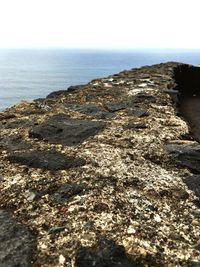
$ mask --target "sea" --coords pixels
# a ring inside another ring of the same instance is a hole
[[[125,70],[146,65],[158,64],[162,62],[173,61],[196,65],[200,63],[200,50],[194,49],[193,50],[187,49],[136,49],[122,50],[110,49],[106,50],[88,49],[0,49],[0,112],[22,100],[31,100],[44,97],[53,91],[66,89],[72,85],[84,84],[96,78],[103,77]]]

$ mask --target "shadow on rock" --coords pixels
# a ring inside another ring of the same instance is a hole
[[[78,267],[136,267],[136,264],[130,261],[127,257],[125,253],[125,250],[123,246],[117,245],[112,240],[108,240],[104,238],[101,238],[98,242],[96,246],[92,247],[80,247],[76,255],[76,261],[75,266]]]
[[[59,114],[49,118],[47,121],[40,125],[32,128],[29,132],[29,137],[34,138],[42,140],[46,140],[50,143],[55,144],[60,144],[70,146],[81,144],[84,140],[91,136],[95,135],[101,130],[105,127],[105,123],[96,121],[73,119],[70,118],[64,114]]]
[[[15,163],[19,163],[23,165],[26,165],[33,168],[40,168],[46,170],[63,170],[84,165],[85,164],[85,160],[80,158],[75,158],[71,156],[67,156],[62,154],[55,151],[33,151],[31,152],[25,152],[13,153],[11,154],[7,157],[10,162]]]
[[[32,256],[36,249],[36,241],[32,234],[29,231],[27,227],[23,225],[16,222],[7,212],[0,210],[0,267],[28,267],[32,266]]]
[[[179,145],[175,144],[169,144],[165,146],[165,147],[171,158],[178,164],[184,167],[186,167],[193,171],[195,173],[200,173],[200,145],[198,144],[191,144],[193,145],[183,144]]]

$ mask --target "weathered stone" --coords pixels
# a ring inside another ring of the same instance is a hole
[[[4,126],[4,128],[9,129],[21,128],[25,128],[33,126],[34,124],[33,122],[27,119],[20,119],[10,122],[8,121]]]
[[[65,184],[60,187],[51,197],[51,199],[55,202],[59,204],[62,204],[66,202],[72,197],[79,194],[85,189],[85,185],[83,184],[77,184],[71,183],[73,184]]]
[[[41,197],[41,194],[35,190],[33,189],[31,190],[27,190],[24,195],[25,195],[26,199],[30,202],[37,200]]]
[[[99,107],[95,104],[91,103],[83,104],[65,103],[64,105],[65,107],[79,112],[85,114],[95,117],[102,118],[102,119],[106,118],[110,118],[113,117],[113,114],[109,112],[104,111],[103,109]]]
[[[76,263],[75,263],[77,267],[136,267],[136,264],[128,259],[125,253],[125,250],[123,246],[116,245],[113,241],[105,239],[101,239],[95,247],[80,247],[76,255]]]
[[[126,102],[109,102],[104,105],[106,109],[110,111],[110,112],[114,112],[124,109],[126,109],[127,105]]]
[[[6,212],[0,210],[0,267],[17,267],[15,266],[24,267],[28,267],[32,266],[32,262],[33,254],[36,249],[36,241],[34,237],[30,232],[26,226],[19,224]]]
[[[63,114],[58,114],[50,118],[45,122],[29,131],[29,137],[47,140],[49,142],[55,144],[60,144],[64,145],[71,146],[77,145],[83,142],[87,138],[96,134],[105,127],[105,123],[97,121],[81,120],[76,119],[72,119],[67,116]]]
[[[176,162],[182,166],[186,167],[190,169],[194,172],[196,173],[200,173],[200,145],[196,144],[189,145],[185,144],[181,145],[169,144],[165,146],[165,147],[169,154]]]
[[[83,89],[85,86],[86,85],[77,85],[75,86],[70,86],[67,90],[63,90],[55,91],[53,92],[46,96],[48,97],[45,98],[55,98],[61,95],[68,95],[68,94],[77,90]]]
[[[12,138],[4,138],[0,140],[0,147],[1,147],[9,151],[10,151],[27,150],[32,148],[32,146],[26,142],[20,139],[14,138],[10,137]]]
[[[85,160],[80,158],[76,158],[69,156],[64,155],[60,153],[53,151],[33,151],[31,152],[23,152],[13,153],[8,156],[8,160],[13,163],[18,163],[24,165],[26,165],[33,168],[39,168],[47,170],[63,170],[76,167],[81,166],[85,164]]]
[[[187,265],[190,267],[200,267],[200,261],[192,261]]]
[[[191,175],[193,176],[189,176],[184,179],[184,181],[190,190],[192,190],[199,199],[200,197],[200,175]]]
[[[51,228],[50,228],[48,232],[50,234],[56,234],[61,232],[65,230],[65,227],[63,226],[56,226]]]
[[[195,249],[199,251],[200,251],[200,244],[198,244],[194,246]]]
[[[142,92],[135,95],[134,95],[130,97],[127,99],[126,100],[127,106],[131,108],[135,107],[136,104],[143,103],[141,104],[148,103],[154,103],[156,102],[156,98],[153,96],[146,94],[148,93],[142,93]]]

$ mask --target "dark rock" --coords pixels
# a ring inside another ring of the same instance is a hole
[[[191,170],[196,173],[200,173],[200,145],[195,144],[189,145],[179,145],[169,144],[165,146],[165,147],[170,156],[179,164],[182,166],[189,168]]]
[[[129,99],[129,105],[137,103],[142,103],[149,102],[154,103],[156,102],[156,98],[153,96],[149,95],[145,93],[138,93],[138,94]]]
[[[94,205],[94,211],[98,213],[110,211],[108,210],[110,209],[108,204],[106,203],[100,202]]]
[[[31,121],[26,119],[19,119],[11,122],[7,122],[4,127],[4,128],[9,129],[21,128],[25,128],[30,127],[34,125],[34,122]]]
[[[93,247],[80,247],[76,254],[75,265],[77,267],[136,267],[136,264],[129,260],[125,254],[125,250],[123,246],[116,245],[113,241],[105,239],[102,238],[100,241],[98,241],[97,245]]]
[[[143,182],[137,177],[127,177],[127,178],[123,183],[124,186],[128,186],[137,187],[143,185]]]
[[[200,251],[200,244],[197,244],[197,246],[196,244],[194,248],[199,251]]]
[[[195,261],[192,261],[188,263],[188,267],[200,267],[200,262],[198,261],[199,262]]]
[[[38,99],[34,99],[34,102],[38,103],[37,104],[41,103],[42,104],[45,100],[45,98],[36,98]]]
[[[124,128],[129,129],[145,129],[148,127],[144,124],[138,123],[129,123],[128,125],[124,126]]]
[[[2,147],[7,150],[9,151],[26,150],[31,149],[32,147],[31,145],[20,139],[14,138],[4,138],[0,140],[0,147]]]
[[[53,92],[46,96],[48,97],[45,98],[55,98],[61,95],[68,95],[68,94],[77,90],[83,89],[85,86],[86,85],[77,85],[75,86],[70,86],[67,90],[63,90],[55,91]]]
[[[58,204],[62,204],[66,202],[72,197],[81,193],[85,188],[85,184],[77,184],[71,183],[73,184],[65,184],[60,187],[51,197],[52,200]]]
[[[199,199],[200,197],[200,175],[191,175],[193,176],[189,176],[184,179],[184,181],[190,190],[192,190]]]
[[[13,114],[5,114],[1,113],[0,116],[0,121],[11,119],[17,117]]]
[[[83,142],[87,138],[96,134],[105,127],[105,123],[96,121],[84,120],[72,119],[67,116],[63,114],[58,114],[50,118],[45,122],[39,126],[34,127],[29,133],[29,137],[34,138],[42,139],[54,144],[60,144],[64,145],[71,146],[77,145]]]
[[[34,237],[24,225],[18,223],[6,212],[0,210],[0,267],[28,267],[32,266],[32,256],[36,249],[36,241]]]
[[[68,87],[67,91],[68,89],[68,92],[72,93],[70,92],[72,92],[83,89],[83,88],[87,86],[85,85],[76,85]]]
[[[154,103],[156,100],[156,98],[154,96],[148,95],[144,93],[139,93],[135,96],[130,96],[127,100],[127,97],[120,102],[109,102],[104,105],[106,109],[110,111],[111,112],[115,112],[124,109],[128,109],[130,113],[132,108],[133,109],[137,107],[140,102],[142,104],[150,102]],[[145,113],[140,115],[140,113],[138,113],[140,116],[144,115],[146,112]],[[137,116],[137,112],[135,110],[135,116],[136,114]]]
[[[126,102],[109,102],[104,105],[107,110],[111,112],[115,112],[123,109],[126,109],[127,105]]]
[[[55,151],[33,151],[31,152],[13,153],[11,154],[7,157],[10,162],[15,163],[19,163],[23,165],[26,165],[33,168],[40,168],[46,170],[64,170],[70,168],[78,167],[83,165],[85,164],[85,160],[80,158],[76,158],[69,156],[64,155]]]
[[[105,118],[109,118],[113,117],[113,114],[109,112],[104,111],[103,109],[92,103],[84,104],[80,105],[71,103],[65,103],[64,105],[65,107],[79,112],[85,114],[96,117],[103,119]]]
[[[61,232],[65,230],[65,227],[61,226],[56,226],[51,228],[50,228],[48,232],[50,234],[56,234]]]
[[[34,189],[32,190],[27,190],[25,193],[25,195],[26,199],[30,202],[37,200],[41,197],[41,194],[35,190]]]
[[[55,91],[46,96],[47,100],[49,98],[55,98],[61,95],[66,94],[64,95],[68,94],[68,90],[57,90],[59,91]]]
[[[174,198],[182,200],[186,200],[189,196],[189,195],[186,191],[186,190],[179,188],[174,188],[166,189],[168,188],[164,189],[163,189],[159,191],[159,195],[162,197],[167,197],[171,199]]]

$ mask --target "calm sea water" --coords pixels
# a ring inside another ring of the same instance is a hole
[[[177,61],[197,65],[200,61],[200,50],[189,50],[185,51],[175,50],[131,50],[127,51],[85,50],[53,49],[0,49],[0,109],[1,111],[10,106],[23,99],[28,100],[44,97],[51,92],[57,90],[66,89],[71,85],[83,84],[88,82],[92,79],[110,75],[126,69],[170,61]]]

